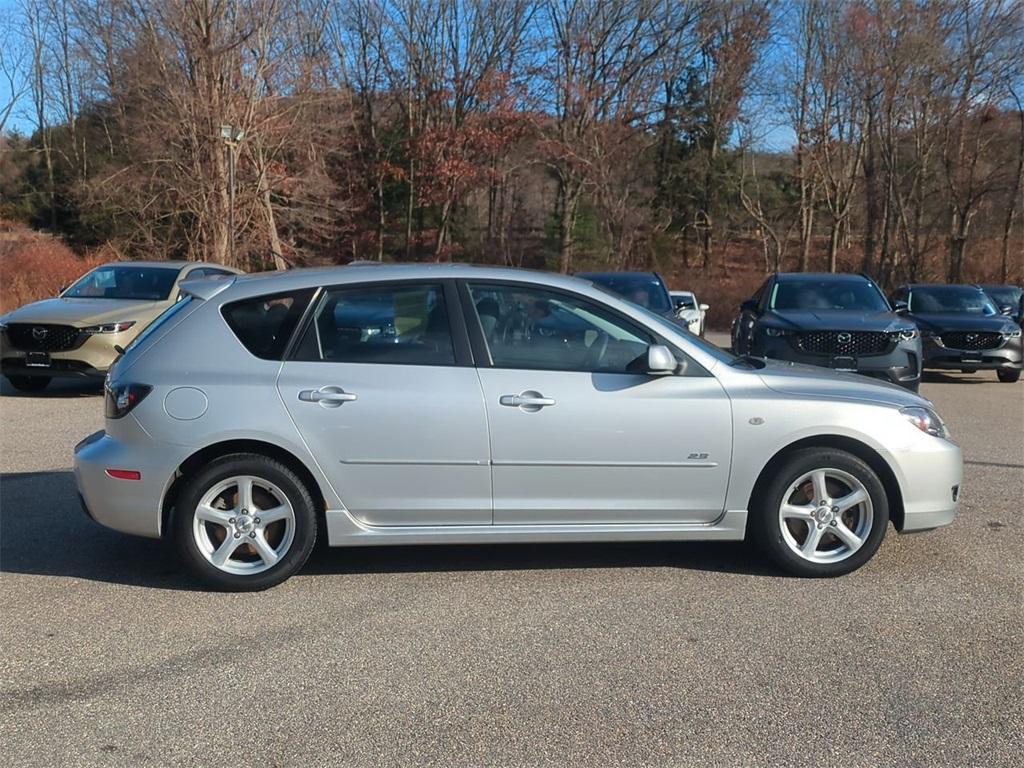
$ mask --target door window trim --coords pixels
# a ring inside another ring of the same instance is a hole
[[[350,282],[319,286],[310,302],[286,351],[285,362],[303,362],[342,365],[381,365],[427,367],[473,367],[474,363],[471,345],[459,302],[459,295],[453,279],[407,278],[403,279]],[[379,362],[367,361],[298,360],[296,356],[302,340],[314,321],[315,315],[324,294],[331,291],[374,290],[384,288],[398,288],[412,286],[439,286],[445,305],[454,356],[454,363]]]
[[[552,293],[597,306],[616,320],[624,323],[640,335],[650,338],[652,344],[664,344],[678,357],[686,361],[687,371],[683,376],[701,376],[710,375],[706,369],[677,345],[654,330],[612,307],[585,295],[558,287],[509,279],[483,279],[461,278],[457,282],[462,313],[466,316],[465,323],[477,367],[501,370],[523,370],[559,373],[583,373],[590,374],[636,376],[641,374],[625,371],[595,371],[579,369],[555,369],[543,367],[501,366],[494,364],[483,331],[470,289],[470,284],[501,286]]]

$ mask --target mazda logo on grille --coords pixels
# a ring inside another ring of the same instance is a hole
[[[968,333],[966,336],[966,340],[969,342],[973,342],[977,340],[978,336],[977,334],[973,333]]]
[[[837,341],[841,344],[849,344],[852,340],[852,334],[848,332],[842,332],[837,335]]]
[[[32,330],[32,334],[33,338],[40,341],[46,338],[49,332],[48,328],[42,327],[34,327]]]

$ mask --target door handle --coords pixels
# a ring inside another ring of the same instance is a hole
[[[499,399],[500,406],[517,407],[529,412],[534,412],[539,410],[544,407],[554,406],[556,403],[555,399],[546,397],[539,393],[534,391],[526,391],[516,395],[502,395]]]
[[[317,403],[324,407],[338,407],[343,403],[357,400],[358,396],[353,393],[348,393],[338,386],[328,385],[316,390],[303,390],[298,393],[298,397],[299,401]]]

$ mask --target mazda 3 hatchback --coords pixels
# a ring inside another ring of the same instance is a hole
[[[27,392],[42,391],[55,378],[72,378],[102,381],[113,360],[152,320],[181,297],[178,284],[187,279],[234,275],[239,271],[215,263],[183,262],[121,262],[102,265],[90,271],[61,292],[57,297],[24,305],[0,319],[0,370],[16,389]]]
[[[734,356],[688,333],[673,322],[579,279],[517,270],[450,265],[344,266],[184,284],[185,296],[136,339],[111,370],[106,387],[106,425],[75,448],[75,474],[87,513],[101,524],[134,535],[172,538],[186,566],[214,588],[260,590],[283,581],[303,565],[318,537],[335,546],[455,543],[754,539],[783,570],[803,576],[836,576],[860,567],[876,552],[891,521],[898,532],[931,528],[952,522],[963,472],[960,451],[930,403],[903,388],[822,369]]]

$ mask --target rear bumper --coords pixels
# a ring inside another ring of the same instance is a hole
[[[161,445],[155,450],[137,445],[128,445],[100,431],[84,439],[74,449],[74,475],[83,506],[89,516],[102,525],[126,533],[159,539],[162,534],[162,501],[180,462],[177,456],[168,456],[168,446]],[[107,475],[106,469],[126,469],[140,471],[140,480],[122,480]]]
[[[903,499],[904,515],[900,532],[909,532],[929,529],[950,524],[953,520],[958,509],[963,476],[962,452],[959,446],[947,440],[923,435],[921,439],[912,449],[891,456],[901,475],[900,482]]]

